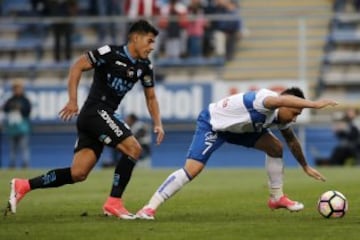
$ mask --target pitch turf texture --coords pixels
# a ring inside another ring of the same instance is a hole
[[[199,177],[189,184],[179,193],[159,209],[155,221],[138,220],[128,221],[103,216],[101,207],[109,191],[113,170],[94,170],[85,182],[56,189],[40,190],[29,193],[19,205],[17,214],[0,218],[0,240],[9,240],[71,239],[80,240],[101,239],[108,240],[112,239],[141,240],[214,239],[325,239],[358,239],[358,231],[360,224],[360,176],[358,168],[321,168],[319,169],[327,178],[327,182],[320,182],[307,177],[301,169],[286,169],[285,175],[286,183],[285,189],[288,195],[304,202],[305,208],[302,212],[291,213],[283,209],[272,211],[266,207],[267,191],[266,177],[264,169],[206,169]],[[126,205],[129,210],[135,212],[147,201],[157,187],[173,169],[150,170],[137,168],[125,194]],[[325,190],[335,189],[345,194],[349,202],[349,210],[343,219],[325,219],[318,214],[316,207],[317,199]],[[0,170],[0,188],[1,204],[5,206],[9,191],[9,181],[13,176],[22,177],[31,177],[44,172],[37,170],[18,171]]]

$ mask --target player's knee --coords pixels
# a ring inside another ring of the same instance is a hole
[[[120,151],[134,159],[137,160],[140,158],[142,152],[142,148],[140,144],[136,142],[137,143],[131,144],[133,145],[128,146],[124,149],[117,149]]]
[[[205,166],[202,162],[195,160],[191,159],[187,159],[186,163],[185,164],[184,169],[186,172],[191,178],[192,179],[199,175]]]
[[[283,146],[281,142],[280,141],[276,141],[268,148],[267,153],[268,155],[272,157],[278,158],[282,157],[283,153]]]
[[[85,171],[77,170],[79,171],[73,171],[72,174],[72,178],[74,182],[81,182],[87,179],[88,173]]]
[[[128,155],[135,159],[138,160],[140,157],[143,150],[141,146],[140,145],[134,146],[133,150],[132,148],[130,154]]]

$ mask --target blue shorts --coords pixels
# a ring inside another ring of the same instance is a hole
[[[201,162],[204,164],[206,164],[212,153],[217,149],[225,142],[246,147],[252,148],[260,137],[269,131],[268,129],[264,129],[260,132],[246,133],[218,132],[212,130],[212,127],[210,123],[210,115],[207,109],[201,112],[198,117],[197,122],[197,126],[193,138],[192,142],[190,146],[187,154],[187,158],[193,159]]]

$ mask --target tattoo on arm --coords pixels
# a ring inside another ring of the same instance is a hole
[[[295,134],[291,128],[287,128],[289,129],[281,130],[281,132],[290,150],[295,158],[302,167],[306,166],[307,164],[307,162],[303,153],[302,148]]]

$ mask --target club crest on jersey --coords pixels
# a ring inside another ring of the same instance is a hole
[[[205,135],[205,141],[211,142],[215,142],[216,141],[218,136],[217,133],[213,132],[207,132]]]
[[[133,69],[129,69],[127,72],[127,77],[132,78],[134,77],[134,70]]]

